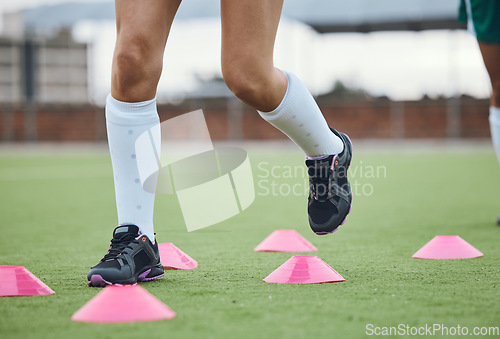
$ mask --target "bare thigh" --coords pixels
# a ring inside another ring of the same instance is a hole
[[[221,0],[222,40],[222,70],[229,87],[243,100],[255,108],[262,110],[272,110],[277,106],[283,97],[286,90],[286,77],[278,70],[273,67],[273,56],[276,33],[280,19],[283,0]]]
[[[112,94],[115,99],[125,101],[141,101],[152,99],[156,94],[157,84],[161,75],[164,50],[172,23],[181,0],[115,0],[117,35],[112,67]]]
[[[491,82],[493,91],[491,99],[491,104],[497,107],[500,107],[500,44],[496,44],[490,43],[479,42],[480,49],[481,51],[486,68],[490,77]]]

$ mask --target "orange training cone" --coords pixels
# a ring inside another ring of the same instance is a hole
[[[73,321],[93,323],[120,323],[137,322],[154,321],[174,318],[177,314],[139,285],[108,285],[93,298],[77,311],[71,318]]]
[[[284,229],[282,230],[276,230],[272,233],[259,244],[253,251],[281,252],[310,252],[315,251],[318,249],[308,241],[297,232],[291,229]]]
[[[436,236],[412,256],[412,258],[429,259],[462,259],[475,258],[483,256],[483,253],[478,250],[458,235],[447,236],[439,235]]]
[[[174,245],[173,243],[159,243],[158,246],[160,254],[160,260],[165,270],[172,270],[193,269],[198,267],[198,263],[193,259]]]
[[[265,278],[264,281],[270,283],[281,283],[304,284],[308,284],[334,282],[340,282],[346,280],[332,268],[318,257],[316,256],[292,256],[291,258]]]
[[[56,293],[46,285],[23,266],[0,266],[0,296],[25,296],[48,295]]]

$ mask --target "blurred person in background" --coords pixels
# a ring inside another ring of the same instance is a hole
[[[104,286],[110,284],[130,284],[159,278],[164,274],[160,259],[153,226],[154,195],[143,190],[139,177],[135,151],[135,141],[143,132],[153,129],[154,133],[149,133],[159,155],[161,143],[159,119],[156,106],[156,91],[162,68],[164,52],[170,29],[181,0],[115,0],[117,36],[112,65],[112,77],[111,92],[106,101],[106,121],[108,141],[113,170],[118,218],[118,224],[113,233],[110,249],[100,262],[88,272],[89,286]],[[274,43],[284,0],[221,0],[222,42],[222,73],[227,86],[242,101],[257,110],[261,117],[285,134],[302,149],[306,156],[306,164],[310,178],[310,193],[308,201],[309,224],[316,234],[332,234],[345,220],[350,211],[352,195],[346,173],[351,161],[352,144],[347,136],[329,127],[313,97],[300,80],[292,73],[277,69],[273,63]]]
[[[492,88],[490,111],[489,118],[492,140],[497,156],[500,162],[500,0],[461,0],[459,10],[459,20],[463,22],[467,22],[468,29],[477,39],[480,50],[491,82]],[[500,226],[500,216],[498,216],[497,223]]]

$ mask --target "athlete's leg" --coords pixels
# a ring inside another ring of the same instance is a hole
[[[479,42],[479,45],[483,59],[491,81],[492,87],[491,105],[495,107],[500,107],[500,48],[500,44],[496,43],[489,43]]]
[[[498,160],[500,161],[500,62],[499,64],[500,56],[500,44],[496,43],[487,43],[479,41],[479,45],[484,62],[491,81],[492,89],[490,112],[489,118],[492,142],[496,151]],[[500,225],[500,215],[497,220],[497,224]]]
[[[258,110],[263,118],[284,133],[298,145],[309,158],[305,163],[309,168],[311,191],[308,208],[310,225],[317,234],[331,233],[344,221],[349,211],[352,197],[346,174],[351,158],[351,143],[345,135],[330,129],[314,99],[306,88],[296,76],[291,73],[278,70],[273,66],[273,52],[276,33],[280,18],[283,0],[221,0],[222,31],[222,69],[224,78],[228,86],[241,100]]]
[[[164,49],[172,22],[181,0],[116,0],[117,37],[112,66],[112,88],[106,104],[106,115],[108,139],[113,167],[119,224],[135,224],[154,241],[153,218],[154,194],[146,192],[141,188],[135,157],[135,140],[143,132],[159,124],[155,98],[157,85],[161,74]],[[159,145],[161,140],[154,140]]]
[[[287,83],[285,75],[273,66],[273,56],[275,37],[281,14],[283,0],[244,0],[240,1],[222,0],[221,5],[222,29],[222,69],[225,80],[229,87],[238,97],[251,106],[262,111],[271,111],[279,105],[286,91]]]
[[[500,61],[500,44],[479,42],[480,49],[483,57],[484,62],[490,78],[492,87],[490,114],[489,118],[492,138],[493,144],[496,150],[499,161],[500,161]]]
[[[273,66],[273,55],[276,33],[280,18],[283,0],[221,0],[222,31],[222,69],[225,81],[230,89],[243,101],[261,112],[262,117],[286,134],[309,156],[320,156],[342,152],[343,145],[340,139],[331,132],[321,112],[310,94],[297,77],[290,73],[284,73]]]
[[[153,223],[154,194],[144,191],[140,181],[135,151],[135,142],[140,134],[151,129],[157,129],[151,135],[158,151],[161,144],[159,129],[159,119],[156,107],[156,89],[161,74],[164,49],[172,22],[181,0],[116,0],[117,39],[112,64],[112,81],[111,92],[106,101],[106,120],[108,140],[113,169],[119,226],[114,231],[110,249],[101,261],[88,272],[87,276],[90,286],[103,286],[109,284],[133,284],[139,281],[152,280],[163,276],[163,268],[160,262],[158,247],[155,241]],[[150,159],[153,163],[157,159]]]

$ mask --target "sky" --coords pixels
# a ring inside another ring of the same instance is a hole
[[[98,2],[103,0],[16,0],[12,1],[6,0],[0,0],[0,27],[3,27],[3,13],[10,12],[14,12],[19,10],[26,9],[39,6],[55,4],[61,3],[78,2],[86,1],[87,2]]]
[[[284,19],[280,24],[275,49],[275,63],[277,67],[296,73],[314,95],[329,91],[337,80],[351,87],[362,88],[374,95],[386,95],[395,100],[418,100],[425,94],[432,96],[464,94],[485,98],[490,94],[490,84],[475,39],[465,31],[383,32],[364,34],[347,33],[320,35],[304,24]],[[197,78],[208,79],[220,75],[220,23],[218,19],[204,19],[193,21],[175,21],[167,45],[164,61],[164,70],[159,84],[158,99],[174,100],[197,87]],[[109,90],[111,60],[115,37],[115,26],[113,22],[80,22],[75,25],[73,32],[76,40],[90,43],[91,97],[97,103],[102,103]],[[52,3],[65,2],[69,0],[17,0],[0,2],[0,11],[11,11],[26,7]]]
[[[44,5],[72,2],[82,2],[82,0],[18,0],[12,1],[2,0],[0,3],[0,12],[7,12],[14,11],[26,8],[34,7]],[[87,2],[97,2],[103,0],[84,0]]]

